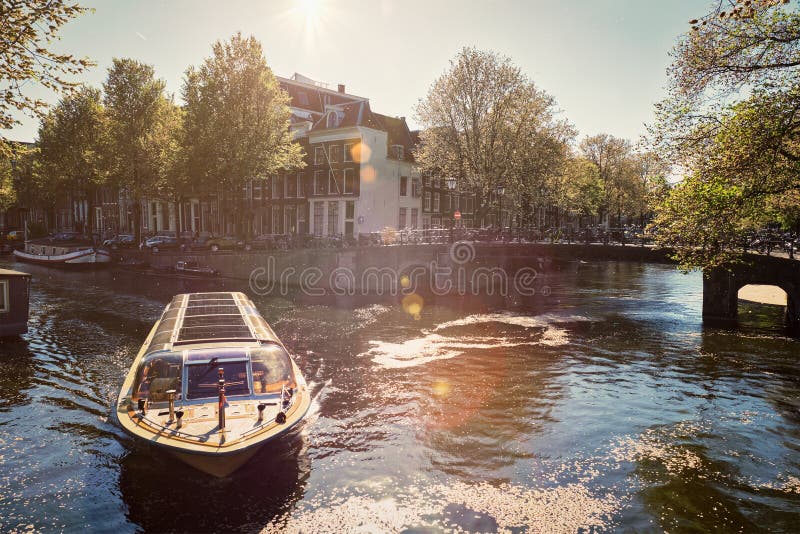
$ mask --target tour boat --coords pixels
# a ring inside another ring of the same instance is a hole
[[[165,449],[195,468],[218,477],[227,476],[245,464],[265,443],[285,434],[303,420],[311,403],[310,391],[302,374],[284,346],[247,296],[240,292],[182,293],[174,297],[152,329],[134,361],[121,389],[116,408],[116,415],[123,428],[134,437]]]
[[[109,252],[95,247],[88,243],[77,241],[54,241],[45,239],[25,242],[25,251],[14,250],[15,258],[21,261],[49,265],[82,265],[107,264],[111,262],[111,256]]]

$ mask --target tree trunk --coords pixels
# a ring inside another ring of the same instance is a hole
[[[141,227],[141,201],[139,198],[135,198],[134,201],[133,211],[134,221],[134,241],[137,245],[141,243],[142,236]]]

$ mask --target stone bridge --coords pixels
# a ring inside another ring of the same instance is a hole
[[[738,291],[747,284],[759,284],[777,286],[784,290],[787,295],[786,322],[792,332],[800,332],[800,261],[779,257],[749,254],[743,258],[743,262],[727,269],[717,269],[704,273],[703,290],[703,318],[711,320],[735,320],[738,312]]]

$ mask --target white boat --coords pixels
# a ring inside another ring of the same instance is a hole
[[[267,442],[285,434],[305,417],[311,402],[310,391],[299,369],[286,349],[246,295],[236,292],[180,294],[174,297],[152,329],[133,363],[119,394],[116,415],[124,430],[136,438],[167,450],[192,467],[223,478],[241,467]]]
[[[50,265],[74,265],[107,264],[111,262],[111,256],[108,251],[96,248],[90,244],[70,241],[65,242],[53,241],[45,239],[25,242],[25,251],[15,250],[14,255],[20,261]]]

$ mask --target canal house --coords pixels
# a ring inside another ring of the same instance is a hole
[[[27,333],[27,326],[29,307],[29,300],[30,274],[11,270],[0,269],[0,337],[15,336]]]

